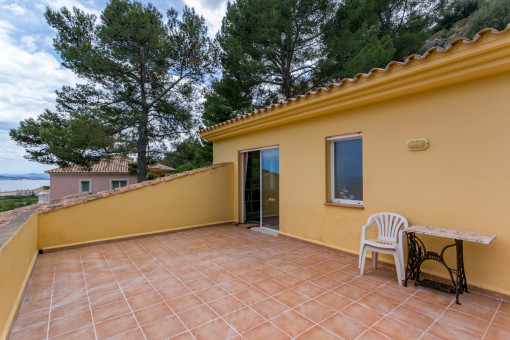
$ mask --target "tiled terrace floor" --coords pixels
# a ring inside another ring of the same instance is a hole
[[[384,339],[391,338],[414,339],[510,339],[510,304],[500,296],[492,297],[474,292],[461,297],[462,306],[455,305],[453,297],[428,290],[397,286],[394,271],[389,268],[380,268],[360,278],[357,267],[357,258],[287,238],[275,237],[231,226],[187,231],[40,255],[12,333],[12,339],[103,339],[113,337],[120,339],[259,339],[270,340],[294,338],[301,339]]]

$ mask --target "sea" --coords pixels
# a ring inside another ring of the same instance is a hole
[[[21,179],[19,180],[0,180],[0,192],[3,191],[27,190],[31,190],[36,189],[42,186],[50,186],[50,180],[35,180]]]

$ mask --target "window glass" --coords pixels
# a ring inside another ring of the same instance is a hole
[[[334,183],[333,188],[333,199],[339,201],[363,201],[363,195],[362,162],[362,139],[351,139],[349,140],[341,140],[333,143],[334,150],[333,152],[334,160],[333,179]]]
[[[127,186],[127,180],[112,180],[112,189],[118,188],[121,187]]]
[[[90,189],[90,181],[81,181],[81,192],[88,192],[92,191]]]

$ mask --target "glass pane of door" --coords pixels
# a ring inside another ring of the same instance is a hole
[[[260,223],[260,155],[260,151],[253,151],[245,153],[244,157],[245,167],[244,165],[245,177],[244,199],[245,207],[245,222]]]
[[[277,149],[261,151],[262,165],[262,226],[277,230],[279,229],[279,150]]]

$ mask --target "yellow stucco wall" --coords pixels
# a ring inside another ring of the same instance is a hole
[[[233,217],[233,165],[229,164],[187,176],[130,191],[39,215],[39,232],[38,245],[39,249],[45,249],[131,236],[232,221]]]
[[[419,224],[460,229],[497,235],[496,241],[488,246],[465,242],[464,249],[468,283],[510,294],[510,270],[502,265],[510,260],[510,106],[507,101],[510,90],[510,73],[507,68],[486,77],[473,79],[368,105],[340,110],[329,108],[326,114],[224,139],[218,138],[214,143],[214,162],[235,162],[235,192],[239,192],[239,150],[278,145],[280,149],[280,230],[284,234],[319,242],[358,254],[362,226],[371,214],[384,211],[396,212],[405,216],[411,225]],[[326,137],[359,132],[363,132],[363,161],[364,209],[358,209],[323,205],[327,200],[327,156]],[[426,137],[431,145],[426,151],[406,151],[406,140]],[[444,241],[425,239],[433,248],[440,249]],[[239,194],[234,197],[235,218],[239,220]],[[442,275],[446,274],[428,266],[428,271]]]
[[[8,333],[26,284],[29,278],[37,253],[37,232],[38,214],[34,213],[10,240],[0,251],[0,339],[5,339]]]

